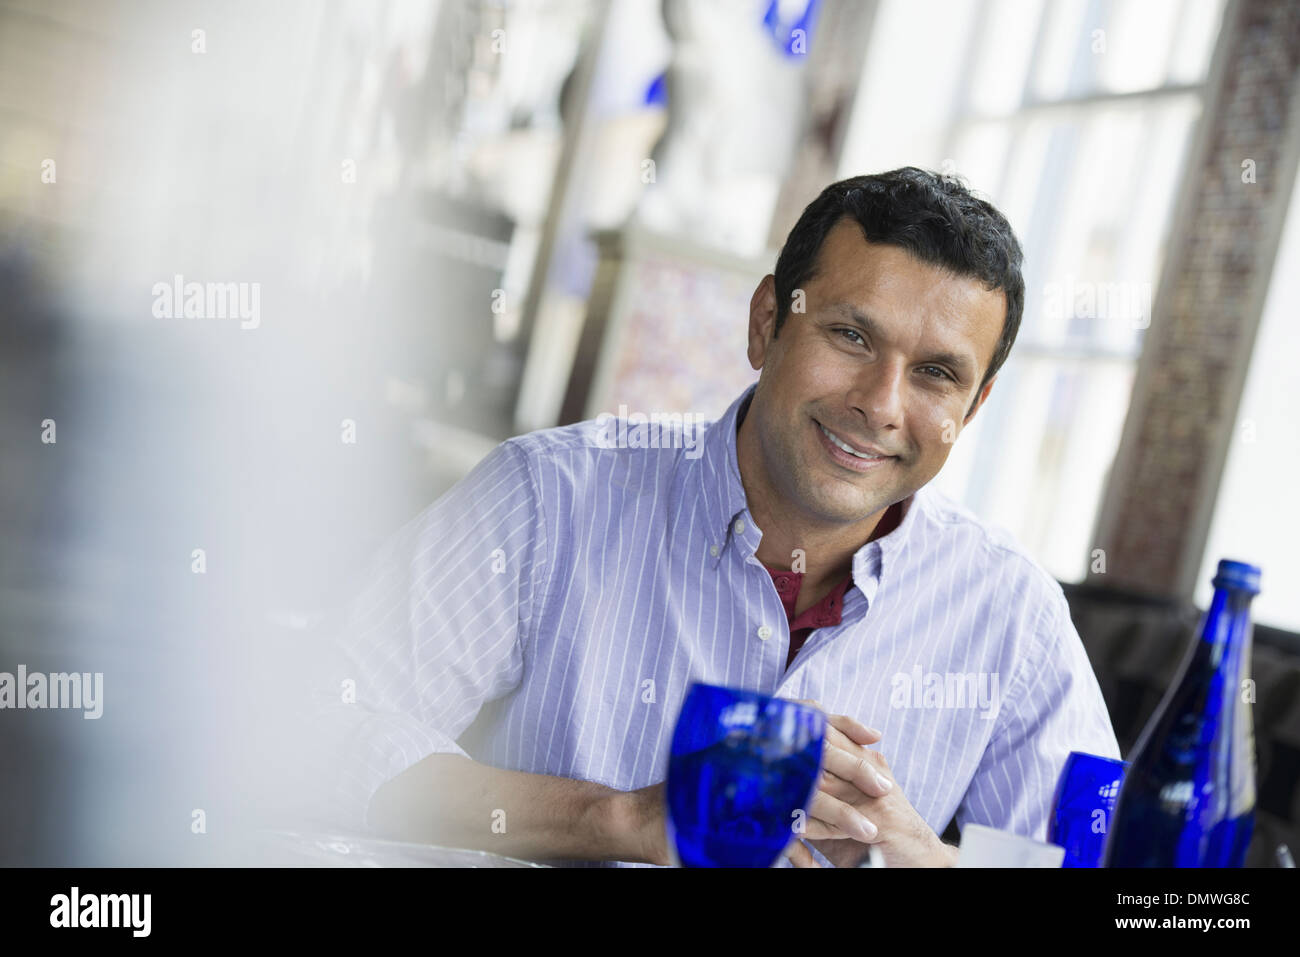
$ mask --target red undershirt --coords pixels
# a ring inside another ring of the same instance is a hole
[[[772,577],[786,612],[791,638],[787,661],[787,670],[810,633],[816,628],[839,624],[841,620],[843,597],[852,581],[852,575],[847,575],[817,604],[808,608],[796,617],[795,609],[804,574],[798,572],[777,570],[764,565]]]
[[[787,660],[787,670],[812,630],[820,627],[833,626],[841,622],[843,599],[847,590],[852,584],[852,574],[848,574],[819,602],[796,617],[795,611],[804,573],[774,569],[764,564],[772,578],[787,615],[791,639]],[[900,524],[899,507],[895,504],[889,508],[879,523],[873,538],[887,534]]]

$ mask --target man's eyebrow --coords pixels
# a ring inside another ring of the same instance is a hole
[[[872,318],[850,304],[841,302],[833,305],[829,308],[863,328],[870,337],[883,338],[880,327]],[[922,360],[924,362],[948,365],[959,378],[967,378],[971,373],[972,362],[967,356],[949,352],[937,352],[929,355]]]

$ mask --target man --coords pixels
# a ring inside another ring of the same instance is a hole
[[[697,680],[814,702],[830,716],[822,776],[802,835],[785,852],[794,866],[855,866],[877,844],[889,866],[949,866],[957,853],[938,836],[953,816],[1044,840],[1054,783],[1071,749],[1118,757],[1109,718],[1059,585],[1008,538],[927,487],[989,395],[1019,327],[1024,295],[1020,247],[1004,217],[952,180],[909,168],[834,183],[807,207],[750,303],[748,359],[761,376],[703,435],[701,448],[613,448],[599,420],[532,433],[506,441],[390,544],[343,637],[358,700],[334,713],[348,737],[340,814],[382,833],[539,859],[667,864],[663,783],[672,728],[688,686]]]

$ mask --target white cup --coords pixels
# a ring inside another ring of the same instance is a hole
[[[1042,868],[1061,868],[1065,853],[1064,848],[1053,844],[1037,841],[982,825],[972,823],[963,828],[957,867]]]

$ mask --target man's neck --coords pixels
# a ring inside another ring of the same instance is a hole
[[[863,545],[886,535],[897,527],[901,519],[901,504],[893,505],[874,516],[874,526],[863,538],[861,531],[849,539],[833,533],[820,535],[805,528],[794,528],[778,521],[775,514],[756,509],[751,500],[750,511],[763,534],[756,555],[763,564],[772,569],[792,570],[797,549],[802,551],[805,582],[834,582],[851,572],[853,557]]]

